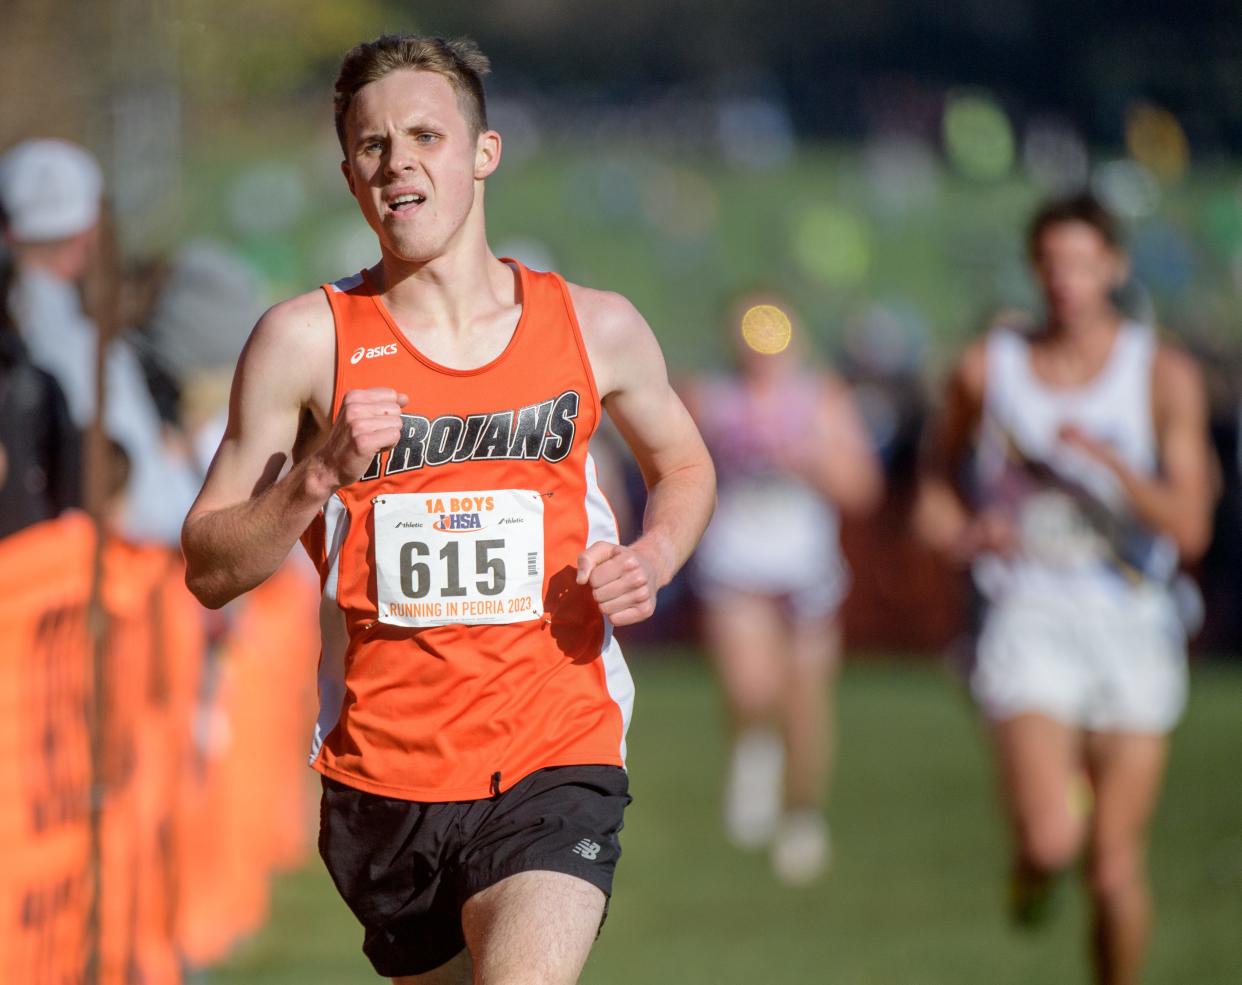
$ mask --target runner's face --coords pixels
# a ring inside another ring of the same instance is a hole
[[[358,90],[347,114],[346,155],[341,168],[366,220],[378,236],[385,253],[412,262],[424,262],[442,254],[463,225],[475,204],[476,184],[493,171],[499,159],[499,137],[492,131],[476,136],[461,111],[455,90],[447,78],[437,73],[407,69],[394,72]]]
[[[1059,323],[1076,320],[1111,308],[1110,292],[1122,282],[1125,272],[1124,260],[1092,226],[1084,222],[1068,221],[1050,225],[1039,236],[1034,257],[1034,268],[1050,319]]]

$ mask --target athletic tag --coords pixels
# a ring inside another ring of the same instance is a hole
[[[505,624],[541,619],[544,563],[543,497],[535,491],[510,489],[470,492],[391,494],[373,500],[379,622],[389,625],[414,628],[444,625]]]

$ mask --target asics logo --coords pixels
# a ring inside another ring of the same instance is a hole
[[[602,846],[598,843],[585,838],[577,843],[572,849],[573,852],[578,854],[588,861],[596,861]]]
[[[364,359],[372,359],[396,354],[398,350],[397,343],[391,343],[370,348],[361,346],[354,351],[350,358],[350,363],[355,365]]]

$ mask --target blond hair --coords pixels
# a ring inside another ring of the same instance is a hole
[[[413,35],[384,35],[374,40],[358,44],[344,56],[335,86],[334,109],[336,131],[343,150],[345,150],[346,116],[355,95],[361,88],[398,70],[413,69],[434,72],[445,77],[454,88],[462,114],[476,136],[487,128],[486,103],[482,78],[490,72],[490,62],[473,40],[466,38],[450,39]]]

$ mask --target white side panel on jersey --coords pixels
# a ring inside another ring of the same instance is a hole
[[[632,716],[635,689],[633,680],[619,645],[614,638],[611,622],[605,619],[605,639],[601,654],[606,674],[606,683],[610,695],[621,711],[623,725],[620,749],[622,763],[626,762],[627,750],[626,737]]]
[[[324,506],[325,542],[325,552],[328,569],[328,574],[325,580],[323,592],[324,598],[336,602],[338,593],[339,567],[341,549],[350,525],[350,518],[343,501],[334,494]]]
[[[360,286],[363,281],[363,277],[361,272],[351,276],[343,278],[332,283],[331,286],[334,291],[338,293],[346,293]]]
[[[614,637],[611,621],[604,617],[604,639],[601,653],[609,695],[619,708],[623,724],[620,751],[622,762],[626,757],[626,737],[632,716],[635,689],[633,680],[620,648]],[[585,503],[588,524],[587,545],[600,541],[619,542],[619,534],[615,516],[598,484],[597,467],[589,452],[585,464],[587,489]]]
[[[334,494],[324,506],[325,550],[328,567],[320,608],[321,650],[317,684],[319,711],[313,733],[310,761],[314,762],[325,739],[335,727],[339,719],[345,693],[344,659],[348,641],[344,615],[337,602],[340,554],[350,524],[349,515],[342,500]]]
[[[344,614],[334,600],[324,597],[320,603],[319,619],[322,643],[317,686],[320,710],[315,724],[309,758],[309,762],[313,764],[319,754],[324,741],[336,726],[340,716],[345,694],[345,655],[348,643]]]

